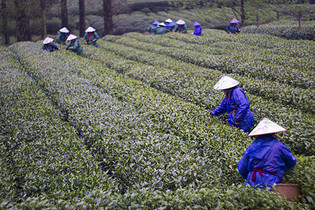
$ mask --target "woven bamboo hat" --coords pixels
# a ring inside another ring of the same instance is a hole
[[[272,121],[265,117],[260,122],[253,130],[248,136],[256,136],[261,135],[277,133],[282,132],[288,131],[287,130],[276,123]]]
[[[216,90],[222,90],[229,89],[238,85],[240,82],[228,76],[224,75],[223,75],[221,79],[217,82],[213,88]]]

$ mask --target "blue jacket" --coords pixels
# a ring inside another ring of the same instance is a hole
[[[196,26],[194,31],[193,34],[196,35],[201,36],[202,35],[201,32],[202,34],[202,30],[201,26]]]
[[[249,109],[249,103],[244,91],[240,88],[239,87],[235,87],[230,89],[230,91],[229,95],[224,98],[221,103],[216,109],[211,112],[213,115],[217,116],[221,115],[225,113],[229,113],[228,122],[230,126],[234,126],[245,131],[246,132],[250,132],[250,128],[251,128],[254,122],[254,118],[253,114]],[[240,121],[240,124],[238,125],[235,124],[236,119]]]
[[[266,189],[266,185],[272,189],[273,183],[280,183],[283,177],[284,171],[287,171],[296,164],[296,159],[288,148],[271,135],[267,133],[267,135],[258,136],[256,140],[247,148],[245,153],[241,159],[238,163],[239,174],[245,179],[248,184],[254,186],[258,188]],[[259,169],[262,173],[252,171],[255,169]]]
[[[42,50],[46,50],[50,52],[54,51],[55,49],[59,49],[59,48],[56,44],[52,43],[48,44],[43,44],[42,49]]]
[[[228,26],[226,28],[226,32],[228,33],[232,32],[230,33],[239,33],[239,27],[235,24],[228,24]]]

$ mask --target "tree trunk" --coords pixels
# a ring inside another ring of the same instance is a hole
[[[67,27],[68,29],[68,11],[67,4],[67,0],[61,0],[60,3],[61,11],[61,15],[62,27]]]
[[[302,12],[300,11],[299,10],[298,14],[299,28],[301,28],[301,22]]]
[[[103,0],[103,4],[104,18],[104,35],[111,34],[113,34],[113,22],[112,15],[113,17],[112,4],[112,0]]]
[[[46,0],[40,0],[41,16],[42,31],[41,32],[41,37],[43,40],[45,36],[46,38],[47,33],[47,29],[46,22],[47,21],[46,16]]]
[[[241,9],[240,7],[241,15],[241,24],[239,25],[244,26],[246,17],[245,10],[244,5],[245,7],[244,2],[244,0],[241,0]]]
[[[4,44],[10,44],[10,40],[8,26],[8,22],[7,24],[8,18],[8,12],[6,6],[6,0],[2,0],[2,11],[3,27],[3,32],[4,40]]]
[[[260,15],[256,14],[256,25],[258,29],[259,27],[259,16]]]
[[[30,22],[29,16],[28,13],[28,4],[27,0],[15,0],[16,14],[16,33],[17,41],[31,41]]]
[[[83,37],[85,33],[85,1],[83,0],[79,0],[79,20],[80,24],[79,22],[80,28],[80,37]]]

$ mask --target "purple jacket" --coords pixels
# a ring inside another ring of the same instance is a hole
[[[246,152],[238,163],[239,174],[245,179],[248,184],[260,188],[265,189],[267,185],[270,189],[274,183],[280,183],[283,177],[284,171],[287,171],[296,164],[296,159],[288,148],[271,135],[269,134],[258,136],[257,138],[251,145],[247,147]]]
[[[197,26],[194,31],[193,34],[196,35],[201,36],[202,34],[202,30],[201,26]]]
[[[251,128],[254,122],[254,118],[253,114],[249,109],[249,103],[245,93],[242,89],[238,87],[235,87],[230,89],[230,93],[228,96],[228,101],[226,97],[225,96],[221,103],[216,109],[211,112],[213,115],[217,116],[221,115],[225,113],[229,113],[228,121],[230,126],[234,126],[245,131],[246,132],[250,132],[250,128]],[[235,122],[236,120],[240,120],[240,124],[236,126]]]

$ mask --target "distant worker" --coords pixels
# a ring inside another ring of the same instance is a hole
[[[156,19],[146,30],[148,34],[152,35],[156,34],[156,29],[157,31],[158,26],[157,26],[159,23]]]
[[[173,22],[170,18],[164,21],[165,27],[167,29],[169,29],[170,26],[169,25],[170,23],[174,23]],[[175,25],[176,25],[176,24],[175,23]]]
[[[187,33],[187,27],[185,21],[184,21],[180,19],[181,20],[179,20],[175,23],[177,24],[174,30],[176,32],[183,33]]]
[[[72,34],[71,33],[67,39],[70,43],[65,47],[65,50],[72,50],[72,51],[77,53],[77,55],[80,55],[82,53],[83,49],[78,38],[76,38],[78,37]]]
[[[202,34],[202,29],[200,23],[199,23],[195,21],[192,25],[194,28],[195,26],[195,29],[193,33],[191,34],[201,36]]]
[[[174,32],[175,31],[176,23],[175,22],[172,22],[168,23],[168,29],[170,32]]]
[[[92,46],[98,47],[97,42],[95,42],[99,39],[99,35],[96,32],[96,31],[93,27],[89,26],[85,31],[84,39],[84,43],[88,45],[94,45]]]
[[[158,25],[160,27],[157,28],[156,35],[164,36],[162,35],[169,32],[169,30],[165,28],[165,24],[163,22]]]
[[[51,42],[53,42],[53,39],[49,37],[46,37],[44,41],[43,42],[42,50],[46,50],[50,52],[54,52],[52,51],[57,50],[61,49],[55,44]]]
[[[233,126],[243,130],[248,133],[249,133],[252,126],[254,122],[254,118],[253,114],[249,109],[250,106],[247,98],[245,92],[240,88],[236,86],[240,83],[229,76],[223,75],[223,76],[214,87],[215,90],[220,90],[224,92],[225,96],[220,105],[210,113],[210,116],[218,116],[227,113],[229,114],[227,122],[230,126]]]
[[[281,183],[283,177],[284,171],[287,171],[291,168],[296,165],[296,158],[292,154],[290,150],[283,144],[279,142],[274,134],[277,133],[286,131],[287,130],[277,124],[266,118],[264,118],[255,128],[248,136],[257,136],[256,140],[253,141],[251,145],[247,147],[246,152],[238,163],[239,174],[245,179],[248,184],[257,188],[266,189],[266,187],[272,188],[274,183]]]
[[[65,27],[61,28],[57,33],[56,42],[60,44],[65,45],[65,43],[69,35],[69,30]]]
[[[237,23],[239,23],[239,21],[237,19],[233,18],[231,22],[230,21],[230,25],[229,23],[226,28],[226,32],[229,34],[235,33],[239,33],[240,31],[239,27],[238,27]]]

